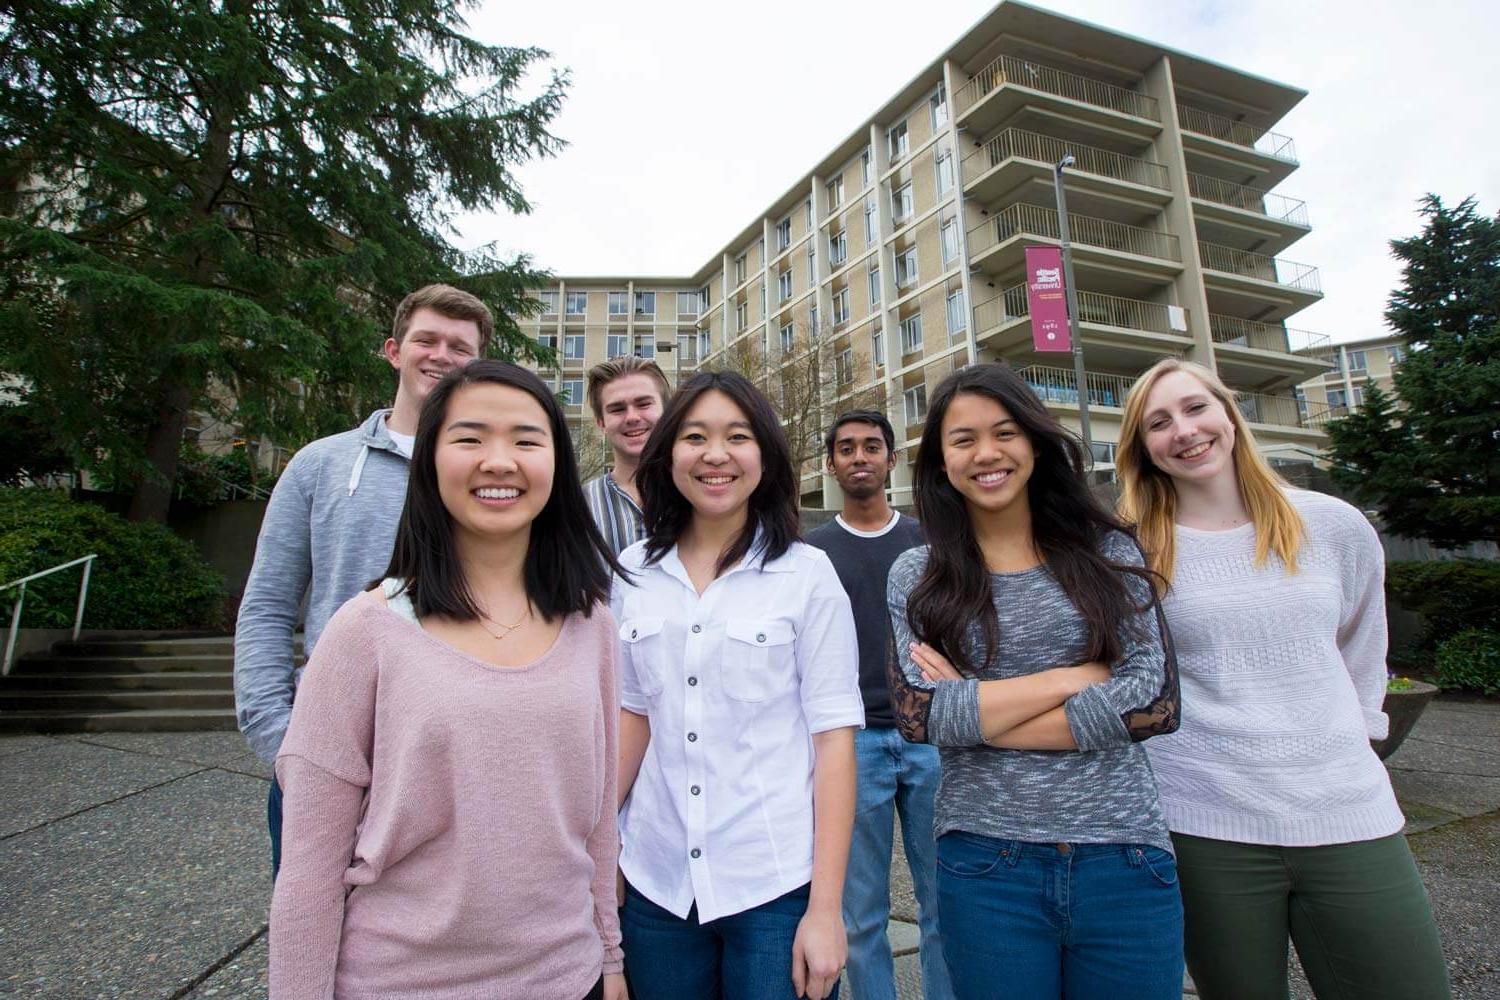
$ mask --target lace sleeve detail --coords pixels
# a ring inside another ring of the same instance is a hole
[[[934,692],[911,684],[907,679],[897,648],[895,632],[893,628],[888,630],[887,655],[887,672],[892,708],[900,734],[907,742],[924,743],[929,741],[928,724]]]
[[[1151,606],[1159,636],[1163,659],[1163,681],[1160,689],[1152,701],[1145,706],[1129,710],[1121,714],[1121,719],[1133,742],[1139,742],[1154,736],[1169,734],[1177,730],[1180,723],[1180,685],[1174,646],[1160,601],[1153,592]]]

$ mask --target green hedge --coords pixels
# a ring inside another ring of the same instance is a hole
[[[1488,695],[1500,694],[1500,632],[1486,629],[1467,629],[1439,643],[1434,660],[1436,681],[1442,688],[1478,691]]]
[[[1500,631],[1500,561],[1465,559],[1450,561],[1413,562],[1392,562],[1387,567],[1386,589],[1389,597],[1407,609],[1424,615],[1426,625],[1422,644],[1427,650],[1435,647],[1439,641],[1468,629],[1486,629]]]
[[[0,490],[0,584],[96,552],[83,624],[87,628],[142,629],[217,628],[224,624],[224,583],[190,544],[161,525],[132,523],[93,505],[71,501],[63,492],[32,488]],[[79,572],[70,570],[28,584],[21,624],[25,627],[68,627],[72,625],[80,578]],[[14,591],[6,591],[0,599],[0,608],[7,612],[14,599]]]

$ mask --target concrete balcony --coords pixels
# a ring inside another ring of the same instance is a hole
[[[1235,183],[1199,173],[1188,172],[1189,192],[1194,201],[1193,211],[1200,236],[1227,245],[1233,245],[1263,253],[1277,253],[1310,232],[1306,203],[1272,192],[1264,188]]]
[[[1005,54],[980,70],[953,95],[957,123],[965,128],[983,134],[1026,106],[1057,111],[1104,126],[1149,136],[1160,132],[1162,118],[1158,100],[1134,90]]]
[[[1068,189],[1083,189],[1107,195],[1112,194],[1160,205],[1171,199],[1167,168],[1162,164],[1017,128],[1004,130],[967,155],[961,163],[961,172],[967,196],[988,204],[1000,199],[1028,181],[1038,180],[1051,184],[1054,166],[1066,155],[1072,154],[1078,162],[1067,173]]]
[[[1073,369],[1038,365],[1028,365],[1017,370],[1047,406],[1077,411],[1079,402],[1078,383]],[[1118,412],[1123,409],[1124,402],[1134,378],[1127,376],[1085,371],[1086,398],[1090,409],[1101,408]]]
[[[1171,308],[1163,304],[1088,291],[1077,292],[1080,328],[1089,361],[1108,367],[1143,369],[1163,355],[1181,355],[1193,345],[1185,330],[1174,329]],[[974,326],[977,342],[1001,356],[1013,360],[1029,354],[1042,361],[1048,356],[1033,351],[1026,285],[1018,284],[974,307]]]
[[[1319,273],[1315,267],[1200,240],[1198,247],[1211,308],[1226,315],[1255,314],[1269,321],[1281,320],[1322,298]]]
[[[1289,384],[1298,384],[1329,370],[1332,364],[1325,357],[1330,340],[1326,335],[1219,314],[1209,314],[1209,323],[1217,364],[1225,378],[1233,383],[1264,385],[1268,376],[1278,376]]]
[[[1076,269],[1095,267],[1117,271],[1124,270],[1158,276],[1170,276],[1180,271],[1182,258],[1179,239],[1175,235],[1069,212],[1069,222]],[[971,262],[986,273],[1001,274],[1019,266],[1023,258],[1023,238],[1054,242],[1060,240],[1057,210],[1024,203],[1014,203],[995,213],[982,224],[968,231],[968,245]]]
[[[1178,103],[1176,110],[1185,148],[1192,152],[1252,166],[1262,174],[1268,185],[1277,183],[1296,169],[1298,162],[1294,144],[1291,138],[1260,127],[1199,108]]]
[[[1237,407],[1247,422],[1283,434],[1293,431],[1304,431],[1310,437],[1323,437],[1322,424],[1326,422],[1326,407],[1300,400],[1290,394],[1283,395],[1249,392],[1237,392]]]

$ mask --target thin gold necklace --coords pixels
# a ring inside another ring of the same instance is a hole
[[[496,621],[484,612],[479,612],[480,624],[485,631],[498,641],[502,640],[524,625],[531,615],[529,604],[521,619],[510,625]],[[497,634],[484,625],[486,621],[504,631]]]

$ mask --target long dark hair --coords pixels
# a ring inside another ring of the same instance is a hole
[[[546,620],[578,611],[587,617],[595,605],[608,600],[611,570],[624,574],[612,553],[604,542],[586,504],[569,433],[560,405],[537,375],[512,363],[481,359],[448,373],[433,389],[423,404],[418,422],[405,503],[399,524],[392,558],[384,576],[403,581],[419,618],[435,614],[462,620],[474,620],[481,616],[458,558],[451,517],[440,497],[435,465],[437,441],[451,398],[462,387],[477,384],[494,384],[521,390],[536,399],[546,414],[553,442],[554,473],[550,497],[533,522],[522,574],[528,599]]]
[[[674,394],[644,447],[635,479],[643,500],[647,564],[657,562],[675,545],[691,521],[693,509],[672,481],[672,450],[688,411],[705,392],[716,390],[725,394],[745,414],[760,451],[762,469],[760,482],[751,495],[745,527],[716,565],[719,574],[746,556],[760,531],[764,561],[780,558],[799,537],[798,490],[790,450],[774,409],[762,393],[746,378],[732,371],[700,372],[686,381]]]
[[[939,650],[963,672],[972,674],[991,663],[1000,639],[988,572],[965,501],[947,477],[943,463],[942,424],[947,408],[961,393],[985,396],[1001,404],[1024,432],[1034,451],[1034,466],[1026,486],[1031,514],[1033,543],[1044,564],[1085,622],[1089,635],[1089,659],[1110,663],[1120,656],[1119,627],[1141,610],[1126,587],[1122,574],[1147,576],[1147,570],[1110,561],[1101,554],[1102,539],[1112,530],[1129,534],[1128,529],[1101,504],[1087,485],[1082,444],[1048,412],[1031,388],[1009,366],[981,363],[950,375],[937,388],[928,411],[915,465],[915,505],[929,545],[926,569],[908,597],[908,616],[915,637]],[[971,623],[981,626],[983,639],[982,660],[975,662],[963,642]]]

